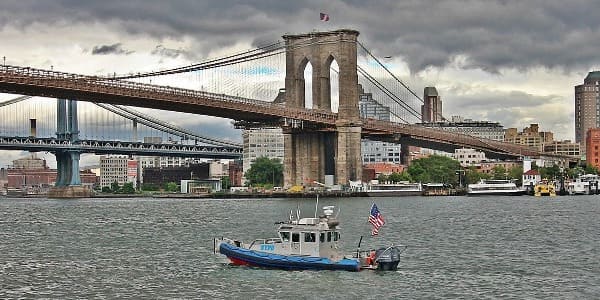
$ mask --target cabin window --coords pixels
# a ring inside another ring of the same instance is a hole
[[[292,242],[298,243],[299,241],[300,243],[300,234],[298,233],[292,233]]]
[[[280,232],[280,235],[283,242],[289,242],[290,238],[290,232]]]
[[[304,232],[304,242],[314,242],[316,241],[316,237],[315,233]]]
[[[320,241],[321,243],[325,242],[325,233],[320,233]]]
[[[327,242],[331,242],[331,232],[327,232]]]
[[[334,241],[338,241],[339,237],[339,233],[337,232],[333,232],[333,237]]]

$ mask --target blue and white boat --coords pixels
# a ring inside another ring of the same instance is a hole
[[[300,218],[298,210],[295,218],[290,214],[289,222],[279,222],[278,237],[263,239],[256,239],[248,244],[240,241],[226,238],[215,239],[214,244],[215,251],[227,256],[233,265],[243,265],[268,268],[290,270],[335,270],[358,271],[362,269],[391,270],[396,270],[400,260],[400,255],[406,247],[397,245],[378,249],[360,250],[360,242],[357,250],[349,255],[344,255],[339,251],[341,236],[338,226],[339,222],[333,215],[334,206],[324,206],[322,216],[311,218]]]

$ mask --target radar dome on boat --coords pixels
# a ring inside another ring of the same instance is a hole
[[[325,216],[329,216],[333,215],[334,210],[333,210],[335,206],[325,206],[324,205],[323,210]]]

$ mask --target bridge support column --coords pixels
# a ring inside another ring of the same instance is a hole
[[[409,145],[406,143],[402,143],[401,146],[401,164],[408,166],[410,161],[410,156]]]
[[[284,167],[284,185],[287,186],[311,184],[315,181],[321,182],[325,182],[325,175],[335,175],[335,165],[334,161],[335,151],[335,133],[327,132],[296,132],[292,133],[286,133],[284,137],[285,150]]]
[[[358,76],[357,71],[357,39],[359,32],[352,30],[338,30],[326,32],[313,32],[306,34],[284,36],[286,43],[286,106],[306,108],[304,71],[309,61],[312,66],[312,108],[331,111],[332,107],[330,75],[332,62],[336,61],[339,68],[339,97],[338,118],[334,128],[318,129],[300,126],[292,129],[285,137],[284,181],[286,186],[299,185],[315,181],[326,182],[325,175],[334,175],[334,184],[347,185],[349,180],[360,180],[362,176],[361,151],[361,128],[359,112]]]
[[[81,185],[80,173],[79,169],[80,153],[72,150],[57,150],[55,154],[57,162],[57,177],[55,187],[50,190],[48,196],[52,198],[75,198],[88,197],[92,194],[89,189]],[[57,108],[57,138],[60,140],[67,140],[74,144],[78,142],[78,135],[77,102],[73,100],[58,99]]]
[[[354,181],[361,180],[362,176],[361,140],[361,127],[357,126],[345,126],[337,128],[337,144],[335,164],[336,172],[336,184],[347,184],[350,180]]]

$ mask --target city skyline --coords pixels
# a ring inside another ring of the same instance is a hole
[[[598,41],[600,18],[591,1],[576,1],[567,5],[558,1],[507,2],[503,1],[424,1],[404,3],[337,1],[299,1],[292,3],[221,1],[217,3],[186,1],[171,3],[140,1],[89,3],[73,1],[42,2],[34,1],[4,1],[0,6],[0,36],[4,42],[0,54],[10,64],[89,74],[124,73],[185,65],[216,56],[237,52],[280,38],[283,34],[343,28],[355,29],[361,32],[360,39],[376,56],[382,57],[393,72],[418,92],[425,86],[435,86],[444,102],[444,116],[460,115],[472,119],[499,122],[506,127],[524,128],[533,122],[554,133],[556,138],[574,140],[574,86],[582,83],[588,71],[594,70],[600,64],[594,50]],[[234,129],[229,120],[206,117],[201,132],[241,140],[241,132]],[[174,113],[165,115],[165,120],[187,128],[199,128],[198,124],[186,123]],[[23,154],[15,151],[3,156],[0,166]],[[331,18],[328,22],[319,21],[319,12],[327,12]],[[11,99],[14,95],[0,94],[0,101]]]

